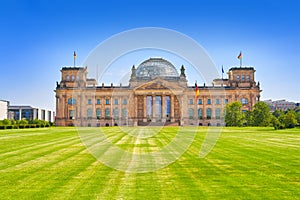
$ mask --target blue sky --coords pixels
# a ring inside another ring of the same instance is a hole
[[[60,70],[62,66],[71,66],[73,62],[73,51],[77,51],[77,64],[82,63],[89,54],[97,45],[113,35],[131,29],[145,27],[159,27],[176,30],[194,39],[207,51],[217,67],[224,65],[226,71],[232,66],[240,65],[237,57],[239,50],[243,50],[243,65],[254,66],[256,70],[256,80],[260,82],[262,93],[262,99],[286,99],[292,101],[300,102],[300,66],[299,62],[300,42],[300,6],[296,0],[275,1],[271,0],[249,1],[236,0],[218,1],[214,0],[194,1],[88,1],[30,0],[0,1],[0,59],[1,63],[0,80],[0,99],[8,100],[13,104],[23,104],[54,109],[55,105],[54,91],[56,84],[60,79]],[[129,60],[123,64],[130,69],[133,64],[138,65],[142,57],[131,61]],[[144,55],[146,59],[158,55]],[[178,61],[174,61],[175,66],[179,69]],[[114,77],[106,81],[114,82]]]

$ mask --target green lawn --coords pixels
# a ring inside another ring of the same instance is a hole
[[[200,127],[190,147],[177,161],[157,171],[145,173],[127,173],[110,168],[103,164],[90,154],[81,140],[76,128],[56,128],[5,130],[0,130],[0,199],[300,199],[300,129],[290,129],[275,131],[271,128],[224,128],[215,146],[205,158],[199,158],[200,149],[207,132],[207,128]],[[152,135],[151,130],[137,128],[139,134],[149,133],[150,135],[136,139],[135,134],[129,135],[124,133],[117,127],[104,128],[107,139],[121,149],[127,152],[155,152],[167,145],[176,135],[177,127],[168,127],[161,129],[159,133]],[[93,131],[100,130],[93,127]],[[186,128],[187,132],[191,128]]]

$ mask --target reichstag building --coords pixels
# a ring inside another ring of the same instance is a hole
[[[170,125],[191,126],[195,125],[212,126],[220,126],[224,125],[223,115],[226,104],[236,101],[240,101],[243,105],[242,110],[244,111],[251,110],[255,103],[259,100],[261,91],[259,84],[255,82],[255,69],[252,67],[232,67],[227,73],[229,79],[214,79],[212,85],[198,85],[199,96],[196,96],[196,86],[189,86],[185,72],[185,68],[182,64],[179,73],[172,63],[162,58],[151,58],[141,63],[137,68],[134,65],[131,69],[131,76],[128,85],[99,85],[95,79],[87,78],[87,68],[81,67],[63,67],[61,70],[61,81],[57,82],[57,86],[55,90],[56,96],[56,116],[55,123],[59,126],[146,126],[151,125],[155,126]]]

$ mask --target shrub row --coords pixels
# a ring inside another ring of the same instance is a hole
[[[18,125],[0,125],[0,130],[7,129],[17,129],[32,128],[39,128],[50,127],[49,123],[48,125],[47,123],[45,126],[37,124],[29,124],[23,125],[25,124],[22,124]]]

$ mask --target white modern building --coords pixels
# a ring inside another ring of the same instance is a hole
[[[51,122],[54,122],[55,113],[52,111],[40,108],[30,107],[32,106],[25,106],[16,105],[12,106],[9,106],[8,109],[8,118],[10,119],[19,120],[23,119],[32,120],[36,119],[43,120]]]
[[[9,101],[4,100],[0,100],[0,120],[7,119],[8,117],[8,113]]]

